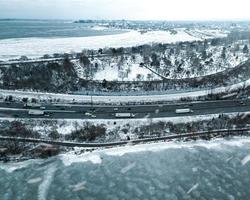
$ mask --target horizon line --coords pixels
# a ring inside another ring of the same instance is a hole
[[[66,19],[60,18],[18,18],[20,17],[12,18],[5,17],[1,18],[0,16],[0,19],[1,21],[6,20],[35,20],[39,21],[43,20],[50,21],[56,20],[63,21],[78,21],[82,20],[101,21],[146,21],[171,22],[245,22],[249,21],[250,23],[250,18],[248,19],[244,18],[240,19],[236,18],[229,19],[231,18],[225,19],[171,19],[173,20],[169,19],[132,19],[107,19],[87,18],[70,19],[64,18]]]

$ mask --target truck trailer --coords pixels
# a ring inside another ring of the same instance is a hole
[[[192,110],[188,108],[184,109],[176,109],[175,113],[178,114],[184,114],[189,113],[193,113],[193,110]]]
[[[116,113],[115,116],[117,118],[133,118],[136,116],[132,113]]]
[[[42,110],[29,110],[28,114],[30,115],[37,116],[41,116],[45,114],[46,113]]]
[[[26,108],[39,108],[43,105],[36,103],[25,103],[24,106]]]

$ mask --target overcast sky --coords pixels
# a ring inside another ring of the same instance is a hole
[[[237,20],[244,19],[250,19],[250,0],[0,0],[0,18],[24,18],[47,19],[132,19],[145,20],[149,19],[154,20],[227,20],[233,19]]]

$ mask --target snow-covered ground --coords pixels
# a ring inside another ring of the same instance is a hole
[[[141,126],[151,124],[149,123],[166,122],[171,122],[175,124],[183,123],[198,122],[196,121],[210,120],[214,118],[218,118],[220,114],[212,114],[208,115],[203,115],[191,116],[179,117],[157,118],[151,119],[153,118],[135,119],[113,119],[115,120],[95,119],[83,120],[67,119],[55,120],[47,119],[49,120],[41,119],[18,119],[28,125],[29,124],[30,128],[41,133],[45,133],[50,131],[54,129],[59,133],[63,135],[68,134],[82,127],[86,122],[90,122],[91,124],[98,125],[105,125],[107,128],[107,132],[115,131],[113,130],[118,128],[122,129],[128,127],[128,123],[131,130]],[[14,120],[12,119],[4,118],[0,118],[0,121],[7,120]],[[227,116],[235,116],[239,113],[232,113]]]
[[[82,65],[79,61],[73,60],[72,62],[76,72],[79,78],[85,79],[89,79],[99,81],[103,81],[104,79],[107,81],[143,81],[160,80],[161,78],[150,70],[144,66],[140,66],[140,63],[144,61],[140,55],[133,55],[134,59],[130,56],[121,56],[97,58],[97,57],[90,61],[92,66],[95,70],[92,70],[92,76],[89,76],[89,69]]]
[[[171,49],[166,50],[165,54],[159,55],[160,66],[155,69],[151,66],[148,66],[152,69],[163,76],[169,79],[176,79],[191,78],[205,76],[217,73],[235,67],[249,59],[249,53],[243,53],[243,49],[245,44],[249,44],[250,42],[238,41],[228,45],[223,46],[221,45],[213,46],[210,44],[202,51],[196,51],[195,48],[191,49],[185,49],[174,52],[176,53],[171,53]],[[225,48],[225,54],[223,57],[223,48]]]
[[[92,125],[99,126],[104,126],[106,129],[106,136],[108,140],[109,135],[116,134],[118,138],[125,139],[128,135],[132,138],[138,138],[134,133],[135,129],[144,126],[158,123],[160,122],[177,124],[190,123],[194,122],[207,121],[218,118],[220,114],[210,114],[208,115],[185,116],[177,117],[158,118],[130,119],[112,119],[114,120],[96,119],[83,120],[77,119],[60,119],[56,120],[46,119],[18,119],[18,121],[22,122],[26,127],[43,135],[47,135],[52,131],[56,131],[62,135],[66,135],[71,133],[84,127],[88,122]],[[234,113],[223,114],[231,118],[232,118],[242,114],[246,115],[250,113],[248,112],[240,113],[236,112]],[[0,118],[0,123],[4,123],[6,121],[13,121],[16,119],[10,118]],[[124,133],[123,129],[127,129],[127,134]],[[169,132],[169,130],[161,130],[165,131]]]
[[[134,102],[137,103],[148,102],[152,102],[152,103],[160,101],[172,101],[179,100],[184,97],[195,98],[199,96],[203,96],[208,94],[212,91],[208,90],[203,90],[201,91],[190,92],[184,93],[180,93],[161,95],[156,95],[134,96],[92,96],[92,99],[94,103],[112,103],[114,104]],[[47,101],[51,100],[55,102],[59,100],[59,102],[67,102],[90,103],[91,101],[91,96],[89,95],[80,95],[60,94],[50,93],[32,92],[28,92],[13,90],[0,90],[0,97],[5,97],[11,95],[15,98],[20,99],[20,100],[25,97],[30,98],[35,98],[41,101],[45,100]],[[225,91],[225,88],[217,88],[219,89],[213,91],[213,93],[221,91]]]
[[[87,37],[56,38],[30,38],[12,39],[8,39],[0,40],[0,60],[4,60],[18,58],[23,55],[27,56],[31,58],[40,57],[46,54],[60,53],[75,52],[80,52],[84,49],[95,49],[109,47],[128,47],[140,45],[144,44],[157,43],[172,43],[180,41],[189,41],[200,40],[204,39],[206,34],[195,36],[182,30],[178,30],[176,35],[166,31],[152,31],[142,34],[137,31],[132,31],[125,33],[114,35]],[[216,33],[213,37],[224,35],[222,33],[220,34]],[[206,36],[206,38],[210,38],[211,36]]]
[[[148,54],[144,55],[143,53],[135,53],[131,55],[126,54],[118,56],[96,57],[90,60],[92,72],[90,77],[89,69],[81,64],[77,61],[74,61],[76,71],[79,78],[103,81],[101,80],[114,81],[144,81],[161,80],[163,76],[168,79],[178,79],[200,77],[218,73],[235,67],[246,61],[250,58],[250,54],[242,52],[245,45],[249,45],[248,41],[239,40],[230,44],[224,45],[218,45],[214,46],[209,42],[206,44],[194,43],[195,47],[190,48],[190,45],[173,45],[167,48],[162,52],[152,49],[150,49]],[[152,65],[152,55],[156,55],[156,59],[159,63],[159,66]]]
[[[153,80],[157,80],[160,78],[154,74],[148,69],[144,67],[141,67],[137,64],[133,64],[129,65],[123,66],[122,70],[119,70],[117,66],[118,65],[114,65],[108,66],[103,70],[98,71],[94,76],[94,80],[104,80],[104,79],[108,81],[136,81]]]
[[[95,25],[97,26],[92,26],[91,29],[93,30],[100,31],[108,29],[107,27],[99,25]]]
[[[143,58],[137,54],[133,55],[134,59],[133,60],[131,56],[126,56],[112,57],[100,59],[101,58],[96,58],[93,60],[91,62],[93,66],[98,65],[97,71],[93,74],[93,80],[97,80],[101,81],[105,79],[105,80],[110,81],[143,81],[158,80],[161,78],[150,71],[149,69],[139,65],[143,62]]]
[[[218,138],[208,141],[200,140],[196,141],[182,142],[170,141],[172,142],[163,142],[151,143],[135,145],[127,145],[125,146],[106,149],[101,149],[91,152],[84,153],[80,153],[82,149],[80,148],[75,148],[75,150],[59,155],[59,157],[62,161],[65,166],[70,166],[76,163],[89,162],[96,164],[101,164],[103,161],[103,155],[116,156],[121,156],[129,154],[144,152],[159,152],[163,151],[167,149],[194,149],[195,147],[199,147],[207,149],[213,149],[213,151],[218,151],[225,150],[225,146],[228,148],[238,148],[250,144],[250,137],[234,137],[229,140],[225,140],[224,138]],[[30,167],[34,165],[34,163],[39,164],[43,164],[44,160],[40,159],[32,160],[34,159],[21,162],[12,162],[8,163],[0,164],[0,169],[4,170],[8,173],[10,173]],[[250,156],[248,155],[240,159],[242,166],[250,162]],[[136,165],[133,161],[132,163],[121,169],[121,173],[131,169]],[[41,180],[38,178],[36,179],[31,179],[27,182],[33,183],[32,182]],[[78,187],[85,184],[83,182],[74,187]],[[230,161],[233,157],[229,157],[226,161]],[[75,153],[79,150],[79,154]],[[197,170],[196,168],[191,170]]]
[[[209,94],[229,93],[242,88],[250,85],[250,78],[249,80],[235,84],[230,86],[222,87],[206,90],[201,90],[190,92],[171,93],[159,95],[155,95],[133,96],[122,96],[124,95],[116,96],[99,96],[81,95],[61,94],[51,93],[33,92],[13,90],[0,90],[0,98],[4,98],[11,95],[15,98],[20,99],[20,100],[25,97],[30,98],[35,98],[41,101],[45,100],[46,101],[72,103],[72,102],[85,103],[91,103],[91,98],[94,103],[109,103],[113,104],[128,103],[138,103],[149,102],[151,103],[165,101],[177,101],[183,98],[190,98],[195,100],[201,96],[205,96]]]
[[[125,154],[139,152],[151,151],[153,152],[157,151],[161,151],[165,149],[188,148],[201,147],[216,150],[221,150],[225,144],[228,148],[229,147],[241,146],[245,144],[249,144],[250,140],[249,137],[235,137],[231,140],[226,140],[222,138],[217,138],[210,141],[205,141],[201,140],[190,142],[185,143],[173,141],[167,142],[162,142],[133,145],[128,144],[128,145],[119,147],[104,149],[100,148],[92,152],[82,153],[83,148],[75,148],[71,151],[60,155],[60,157],[65,165],[69,166],[74,163],[91,161],[96,164],[100,164],[102,161],[102,155],[104,154],[114,156],[121,156]],[[198,116],[186,117],[165,118],[153,119],[152,121],[148,119],[144,119],[136,120],[132,119],[120,120],[97,120],[93,119],[88,121],[89,122],[96,125],[103,125],[103,124],[107,127],[107,131],[114,131],[118,129],[118,133],[121,139],[129,135],[132,139],[133,135],[129,132],[126,134],[122,133],[122,129],[125,128],[129,131],[133,131],[137,127],[153,123],[162,122],[171,122],[175,124],[184,123],[188,123],[211,120],[220,116],[217,114],[215,115]],[[82,124],[87,123],[83,120],[48,120],[46,123],[44,119],[37,120],[25,119],[21,119],[22,123],[36,131],[42,134],[45,134],[52,130],[57,130],[61,134],[67,134],[80,128]],[[8,172],[12,172],[23,167],[26,167],[31,161],[25,161],[23,165],[19,165],[20,163],[15,164],[12,167],[0,166],[0,168],[5,170]],[[242,165],[246,165],[245,164],[250,161],[249,156],[242,159]],[[125,168],[121,170],[122,173],[130,169],[135,164],[132,164]],[[239,113],[231,113],[226,116],[233,118],[239,115]],[[6,122],[5,120],[10,121],[14,119],[0,119],[0,123]],[[245,116],[250,114],[249,111],[245,113],[241,113]],[[116,124],[113,122],[116,121]]]
[[[192,29],[190,30],[185,30],[187,33],[193,36],[201,38],[201,39],[214,38],[214,36],[219,37],[225,37],[228,32],[223,31],[219,29],[210,29],[212,30],[206,29],[201,29],[203,30],[196,29]]]

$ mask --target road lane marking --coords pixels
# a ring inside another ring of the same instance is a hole
[[[24,111],[35,110],[39,110],[41,109],[25,109],[11,108],[0,108],[0,110],[7,111]],[[40,110],[45,112],[61,113],[75,113],[78,111],[69,111],[57,110]]]

